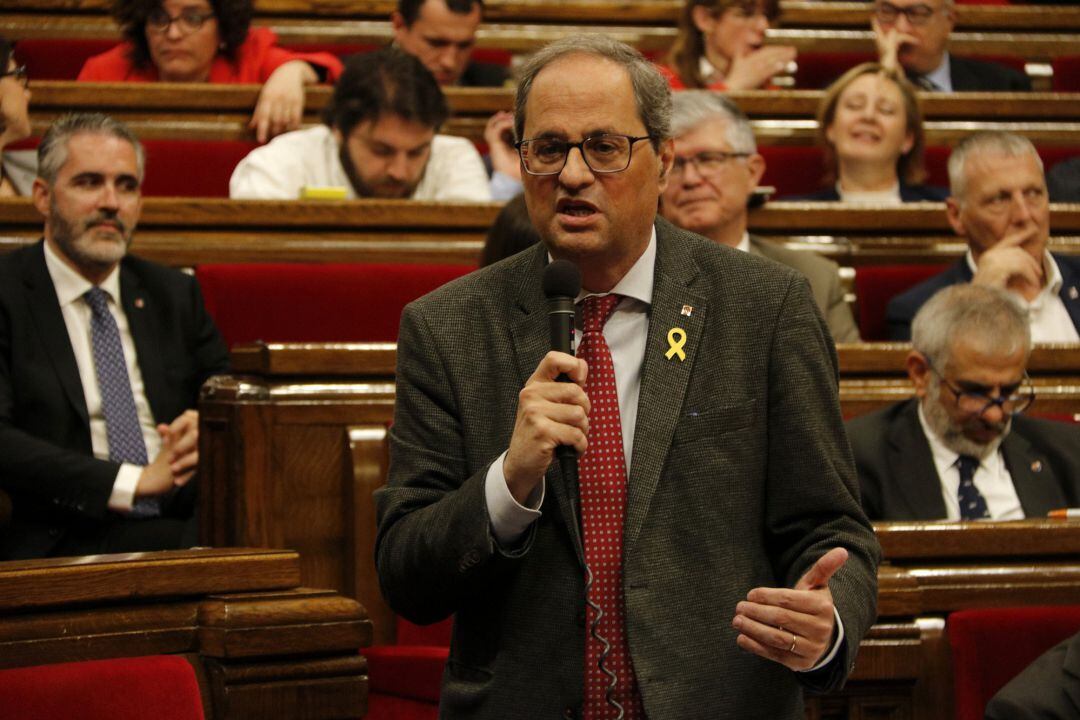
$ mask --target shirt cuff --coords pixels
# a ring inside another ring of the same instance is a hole
[[[504,547],[512,545],[524,535],[530,525],[542,515],[538,508],[543,504],[546,480],[542,480],[526,500],[527,505],[522,505],[517,502],[509,491],[503,471],[503,463],[506,456],[505,451],[490,466],[485,479],[485,495],[492,531],[498,543]]]
[[[108,508],[114,512],[128,513],[132,510],[135,496],[135,491],[143,469],[141,466],[123,463],[117,474],[108,503]]]
[[[832,662],[838,652],[844,641],[845,635],[843,623],[834,604],[833,610],[836,623],[837,631],[836,639],[832,647],[822,660],[812,667],[807,670],[799,671],[802,672],[812,672],[820,669]]]
[[[492,175],[490,183],[491,187],[491,193],[493,201],[500,201],[512,199],[522,192],[523,186],[521,182],[512,177],[501,172],[495,171]]]

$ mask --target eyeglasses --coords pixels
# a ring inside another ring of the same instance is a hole
[[[671,176],[679,176],[683,174],[687,166],[693,166],[700,176],[711,176],[719,173],[727,161],[732,159],[749,157],[750,153],[744,152],[706,151],[687,157],[675,157],[671,171]]]
[[[0,79],[7,77],[12,77],[23,85],[24,89],[29,88],[29,78],[26,66],[25,65],[21,65],[11,70],[0,73]]]
[[[941,10],[922,4],[906,7],[900,7],[887,2],[879,2],[875,9],[876,16],[882,23],[891,24],[895,22],[900,15],[904,15],[912,26],[923,26],[927,24],[932,16]]]
[[[651,135],[641,136],[632,136],[606,133],[587,137],[579,142],[573,143],[553,138],[538,138],[522,141],[515,144],[524,169],[528,174],[537,176],[556,175],[563,170],[571,149],[578,148],[588,168],[595,173],[614,173],[624,171],[629,165],[634,144],[641,140],[652,139]]]
[[[1026,371],[1020,382],[1006,386],[1001,386],[998,397],[992,397],[981,391],[964,390],[953,385],[927,360],[931,370],[945,385],[955,397],[957,408],[966,414],[981,416],[994,405],[998,406],[1004,415],[1011,416],[1023,413],[1035,401],[1035,392]]]
[[[198,31],[207,21],[215,16],[214,12],[210,11],[203,12],[191,9],[182,11],[178,16],[171,16],[162,8],[157,8],[148,15],[146,23],[149,28],[159,33],[166,33],[172,24],[176,23],[181,33],[186,35]]]

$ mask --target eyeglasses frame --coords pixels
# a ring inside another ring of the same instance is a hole
[[[601,133],[583,138],[581,141],[575,143],[562,141],[566,146],[562,163],[557,170],[542,172],[536,172],[529,170],[523,151],[524,147],[537,140],[554,140],[554,138],[532,138],[513,143],[518,153],[523,169],[527,174],[535,176],[552,176],[560,174],[564,170],[571,150],[578,149],[583,161],[590,171],[597,174],[609,174],[623,172],[628,168],[632,159],[634,145],[640,140],[655,139],[653,135],[633,136],[617,133]],[[592,167],[584,150],[584,145],[591,140],[605,137],[618,137],[625,138],[629,143],[626,165],[618,170],[599,170]]]
[[[698,174],[704,176],[710,174],[703,172],[699,164],[701,155],[708,154],[719,156],[722,164],[734,159],[741,159],[750,157],[753,154],[749,152],[705,151],[686,158],[675,158],[670,172],[672,176],[680,175],[685,172],[685,166],[688,164],[692,165]]]
[[[959,408],[961,397],[965,396],[987,400],[986,405],[974,416],[981,417],[994,405],[998,406],[1004,415],[1011,417],[1022,414],[1031,407],[1036,398],[1036,393],[1026,369],[1018,385],[1017,391],[1025,387],[1031,388],[1025,395],[1000,395],[996,399],[981,393],[966,391],[954,386],[942,373],[938,371],[928,356],[924,352],[923,354],[929,368],[950,391],[954,396],[954,405]],[[1026,398],[1026,404],[1021,408],[1010,412],[1005,410],[1004,404],[1014,397]]]
[[[24,89],[29,89],[29,77],[26,64],[23,64],[16,67],[12,70],[5,71],[0,74],[0,79],[7,77],[12,77],[17,81],[21,81]]]
[[[167,34],[174,22],[183,35],[189,35],[199,31],[203,28],[208,20],[216,17],[216,13],[212,11],[204,12],[189,12],[185,11],[176,16],[171,16],[161,7],[147,15],[146,26],[156,33]],[[158,10],[168,20],[163,26],[151,21],[151,18]],[[192,28],[182,22],[186,16],[200,18],[197,26]]]

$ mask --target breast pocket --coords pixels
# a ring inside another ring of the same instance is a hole
[[[752,424],[756,408],[755,400],[747,401],[685,412],[677,424],[672,443],[673,447],[712,438],[713,439],[748,427]]]

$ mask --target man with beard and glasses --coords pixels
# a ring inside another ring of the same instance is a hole
[[[1034,401],[1034,392],[1025,370],[1031,346],[1029,323],[1022,309],[1005,290],[977,285],[954,285],[939,292],[920,309],[913,322],[913,349],[906,358],[906,369],[915,386],[915,398],[849,421],[847,428],[856,462],[864,508],[872,520],[998,520],[1045,516],[1048,510],[1080,504],[1080,430],[1075,425],[1028,418],[1021,415]]]
[[[205,308],[196,281],[183,273],[126,255],[140,212],[144,157],[140,143],[127,127],[103,114],[74,114],[55,121],[38,146],[38,176],[33,183],[33,203],[45,218],[43,241],[0,257],[0,486],[10,497],[14,508],[10,525],[0,533],[0,560],[191,547],[196,541],[193,476],[198,466],[198,416],[195,407],[200,386],[209,376],[227,371],[228,353]]]
[[[436,134],[450,112],[436,80],[418,59],[393,46],[350,58],[324,113],[324,124],[280,135],[268,144],[253,151],[238,164],[230,180],[230,197],[237,199],[295,199],[307,196],[316,188],[342,188],[345,198],[410,199],[436,201],[491,201],[491,192],[485,167],[477,150],[468,139]]]

